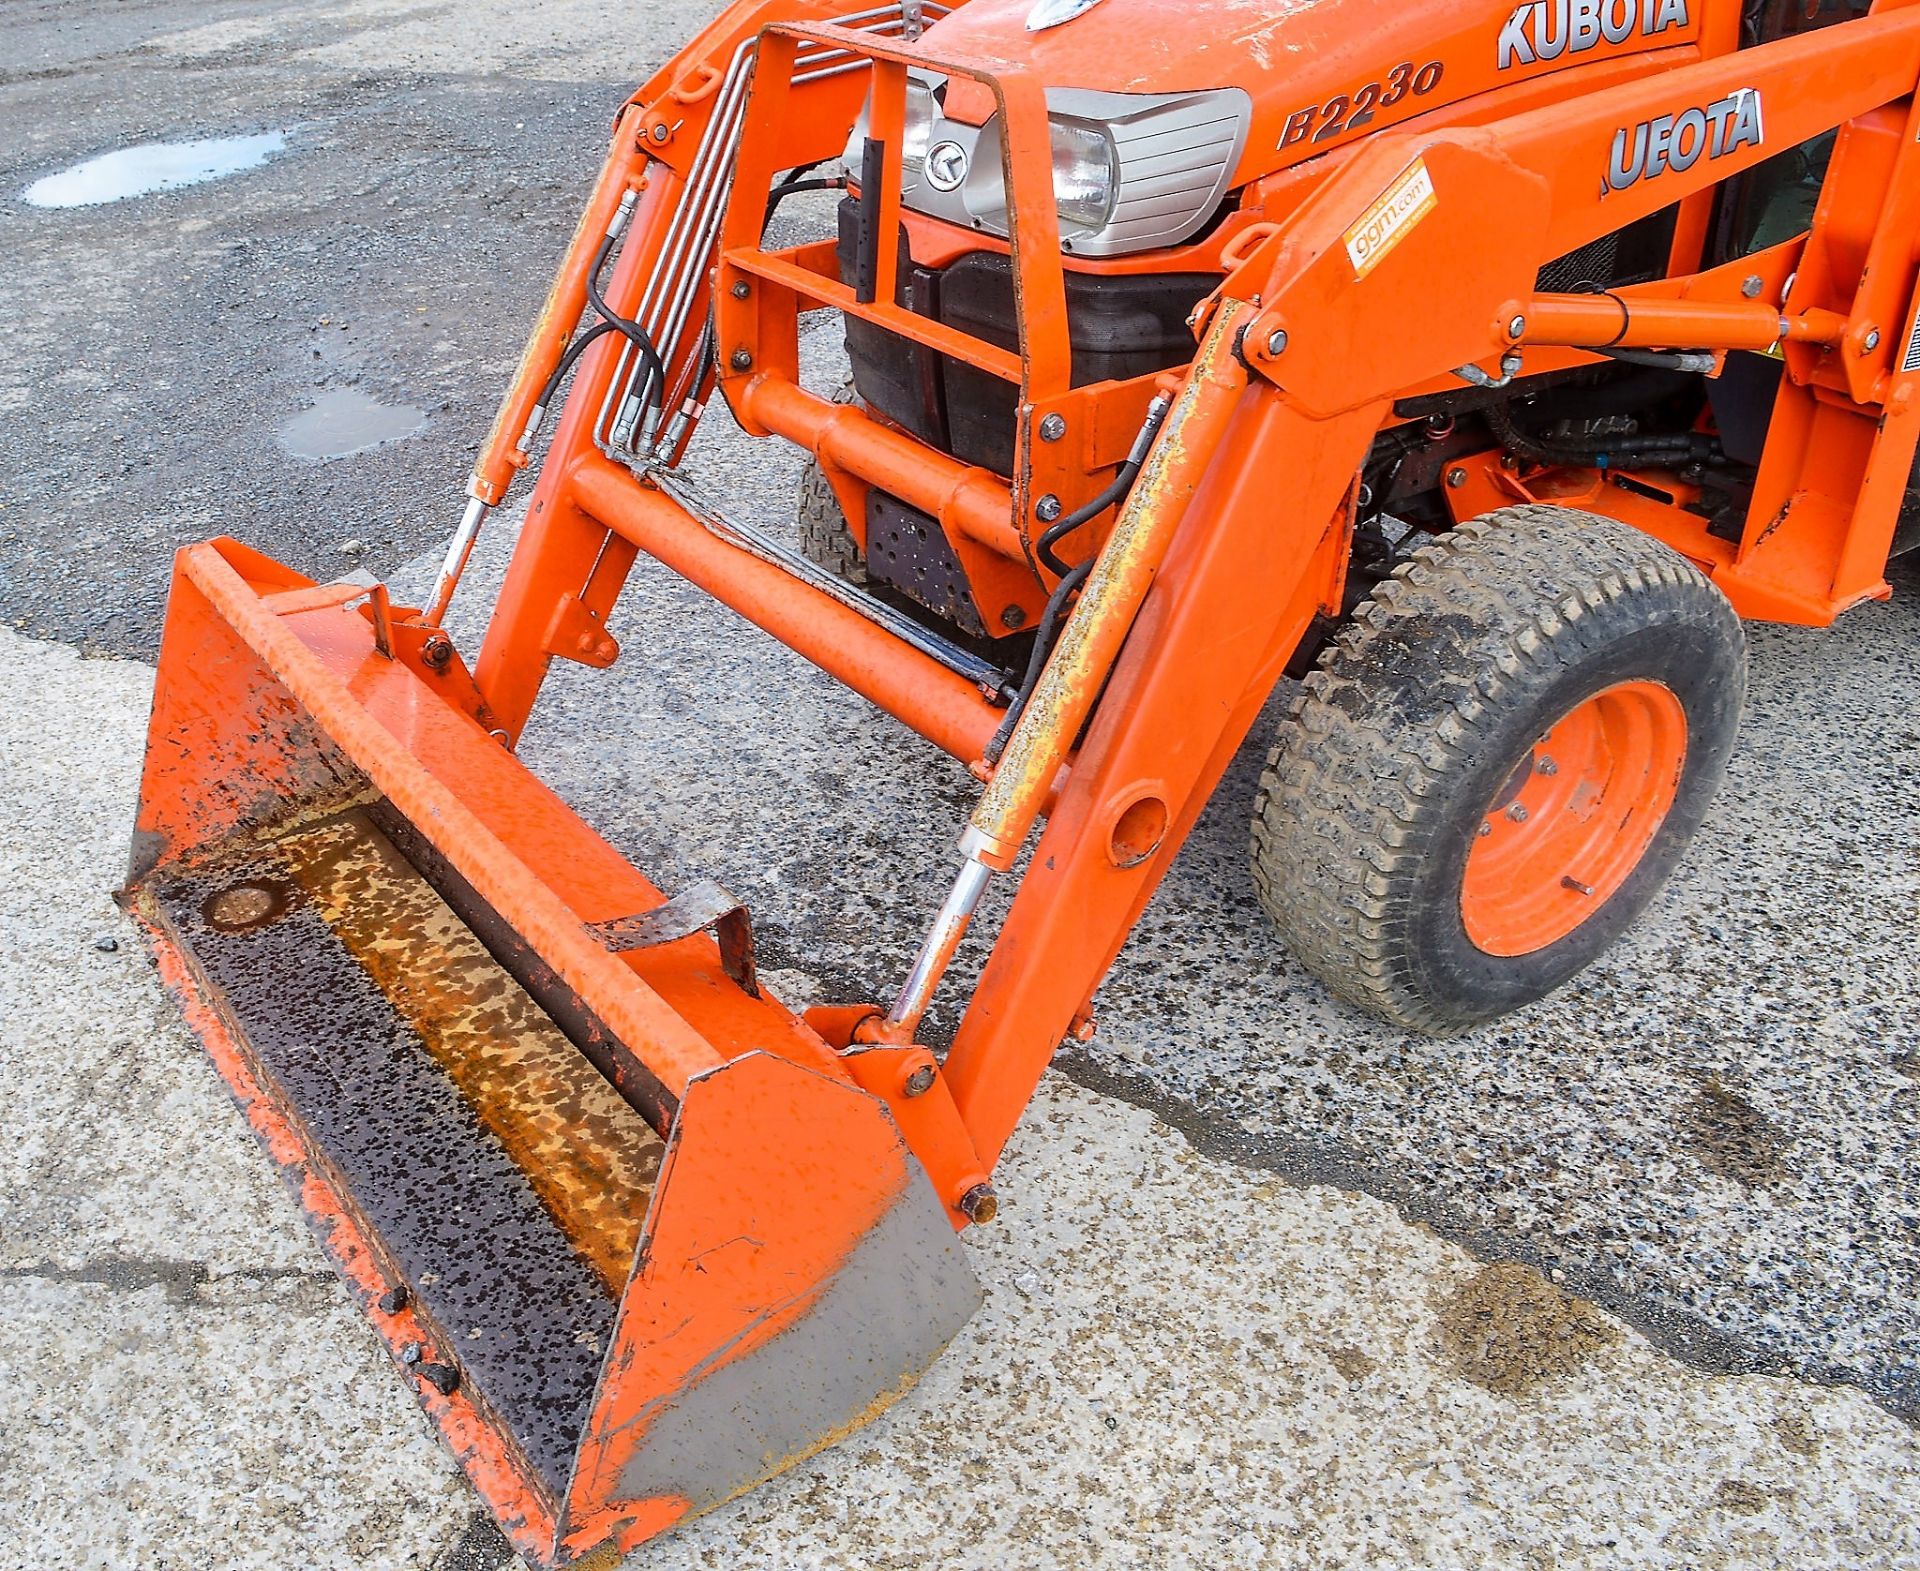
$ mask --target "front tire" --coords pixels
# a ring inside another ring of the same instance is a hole
[[[1449,1035],[1544,996],[1592,961],[1625,930],[1663,884],[1708,809],[1732,747],[1745,691],[1745,634],[1726,598],[1691,564],[1649,536],[1607,518],[1532,504],[1490,513],[1424,545],[1361,605],[1309,675],[1264,770],[1253,820],[1253,873],[1260,900],[1292,951],[1337,994],[1404,1028]]]

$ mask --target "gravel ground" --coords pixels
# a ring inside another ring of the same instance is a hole
[[[1539,1007],[1448,1043],[1402,1036],[1332,1002],[1270,938],[1246,873],[1246,820],[1274,703],[1103,991],[1096,1039],[1063,1055],[1002,1174],[1008,1220],[973,1243],[990,1308],[909,1404],[868,1435],[673,1541],[707,1564],[1905,1564],[1920,1408],[1920,1201],[1909,1173],[1920,1084],[1920,830],[1906,763],[1920,752],[1911,688],[1920,575],[1907,568],[1895,596],[1827,634],[1753,628],[1753,701],[1722,805],[1665,895],[1607,960]],[[15,3],[0,81],[0,308],[13,330],[0,381],[12,461],[0,471],[0,623],[95,654],[150,658],[174,546],[229,530],[323,578],[357,565],[418,589],[626,84],[689,30],[698,8],[559,0],[540,6]],[[30,1564],[492,1564],[501,1552],[319,1262],[143,965],[95,951],[129,813],[144,669],[1,634],[5,889],[0,1417],[0,1539]],[[866,998],[896,981],[944,885],[973,788],[964,773],[660,571],[640,571],[615,623],[630,656],[610,675],[562,668],[524,745],[530,761],[663,883],[710,873],[746,896],[789,989]],[[1448,1361],[1441,1306],[1479,1266],[1526,1261],[1605,1310],[1591,1356],[1522,1396],[1484,1392]],[[288,128],[287,152],[231,180],[104,207],[43,212],[12,199],[28,182],[117,145]],[[707,486],[739,512],[784,527],[794,463],[713,421],[696,456]],[[314,406],[349,397],[423,415],[408,439],[328,462],[297,457]],[[468,647],[512,533],[508,517],[487,541],[454,628]],[[836,374],[829,336],[808,344],[822,385]]]

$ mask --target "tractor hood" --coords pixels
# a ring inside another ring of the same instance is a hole
[[[1625,54],[1697,43],[1703,0],[1362,0],[1099,0],[1067,21],[1029,31],[1037,0],[972,0],[938,23],[929,37],[944,50],[1030,65],[1049,87],[1154,95],[1237,87],[1252,103],[1252,122],[1235,183],[1250,179],[1462,98],[1536,76]]]

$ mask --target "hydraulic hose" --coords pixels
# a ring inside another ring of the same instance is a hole
[[[1725,462],[1724,452],[1718,438],[1696,432],[1626,435],[1585,439],[1545,439],[1526,434],[1514,423],[1508,406],[1492,404],[1481,411],[1493,436],[1505,449],[1539,464],[1607,468],[1632,464],[1675,465],[1698,464],[1713,465]]]
[[[1163,394],[1154,398],[1128,455],[1107,487],[1083,505],[1054,522],[1039,538],[1035,546],[1035,556],[1052,572],[1063,577],[1069,573],[1068,565],[1058,557],[1054,549],[1058,542],[1122,500],[1130,490],[1171,405],[1169,399]]]
[[[1088,502],[1056,521],[1036,542],[1035,556],[1060,578],[1043,611],[1021,685],[1001,723],[983,751],[984,762],[997,763],[1038,684],[1070,600],[1091,573],[1096,557],[1069,567],[1053,549],[1061,539],[1126,498],[1172,405],[1164,393],[1154,397],[1127,457],[1108,486]]]

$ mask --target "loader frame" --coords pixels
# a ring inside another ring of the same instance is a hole
[[[1632,521],[1704,566],[1744,613],[1817,624],[1888,589],[1881,573],[1919,438],[1920,12],[1884,0],[1871,19],[1733,54],[1706,52],[1563,102],[1473,124],[1415,122],[1354,144],[1282,215],[1247,219],[1221,241],[1222,282],[1195,312],[1192,364],[1128,382],[1072,387],[1043,85],[1014,63],[948,56],[917,35],[918,5],[879,8],[837,25],[819,3],[734,6],[619,114],[610,153],[469,488],[471,501],[430,606],[416,612],[360,585],[318,585],[226,540],[182,553],[158,689],[129,896],[218,1063],[365,1302],[405,1273],[246,1033],[195,917],[209,846],[269,848],[316,814],[377,808],[452,906],[667,1143],[666,1161],[577,1456],[557,1475],[531,1464],[483,1392],[424,1390],[421,1399],[522,1551],[547,1564],[639,1541],[831,1441],[899,1394],[973,1306],[950,1232],[993,1216],[992,1169],[1061,1039],[1090,1031],[1094,993],[1309,626],[1341,612],[1364,458],[1400,400],[1637,347],[1782,353],[1787,370],[1751,516],[1737,542],[1603,471],[1579,503]],[[849,1001],[795,1017],[758,989],[736,928],[725,946],[699,930],[738,913],[700,901],[690,919],[524,769],[512,752],[554,659],[606,667],[621,654],[609,620],[641,552],[671,568],[953,756],[984,784],[951,886],[891,1003]],[[749,430],[814,454],[852,518],[875,487],[935,517],[973,576],[1030,613],[1058,582],[1035,558],[1030,524],[1041,496],[1072,507],[1099,495],[1146,423],[1153,440],[1135,484],[1081,548],[1089,573],[1015,725],[993,664],[851,597],[706,501],[678,466],[715,390]],[[884,240],[900,227],[898,151],[909,68],[973,82],[1001,119],[1019,347],[975,340],[898,305],[893,244],[874,244],[868,278],[843,281],[830,245],[763,246],[766,203],[785,171],[837,155],[871,92],[863,220]],[[1834,126],[1846,127],[1813,236],[1750,258],[1602,296],[1538,293],[1541,264],[1676,202],[1697,242],[1712,187]],[[999,377],[1017,388],[1016,472],[1000,478],[799,384],[799,317],[840,311]],[[624,237],[603,296],[621,314],[680,309],[658,279],[695,273],[713,306],[658,343],[657,377],[612,333],[582,354],[472,671],[440,623],[484,517],[532,459],[545,403],[612,241]],[[945,1057],[920,1042],[922,1021],[989,879],[1015,869],[1041,829]],[[1729,102],[1760,129],[1633,181],[1607,178],[1616,138]],[[1518,499],[1567,500],[1567,479],[1483,457],[1448,497],[1465,518]],[[727,1433],[749,1361],[799,1405],[673,1472],[691,1434]],[[828,1387],[806,1371],[866,1337],[884,1381]],[[644,456],[613,438],[625,397],[657,379]],[[402,1305],[375,1318],[397,1357],[438,1333]],[[780,1258],[728,1269],[685,1263],[769,1237]],[[857,1311],[833,1288],[876,1270]],[[774,1302],[764,1272],[815,1285]],[[710,1136],[699,1109],[727,1109],[731,1137]],[[861,1250],[885,1233],[887,1271]]]

